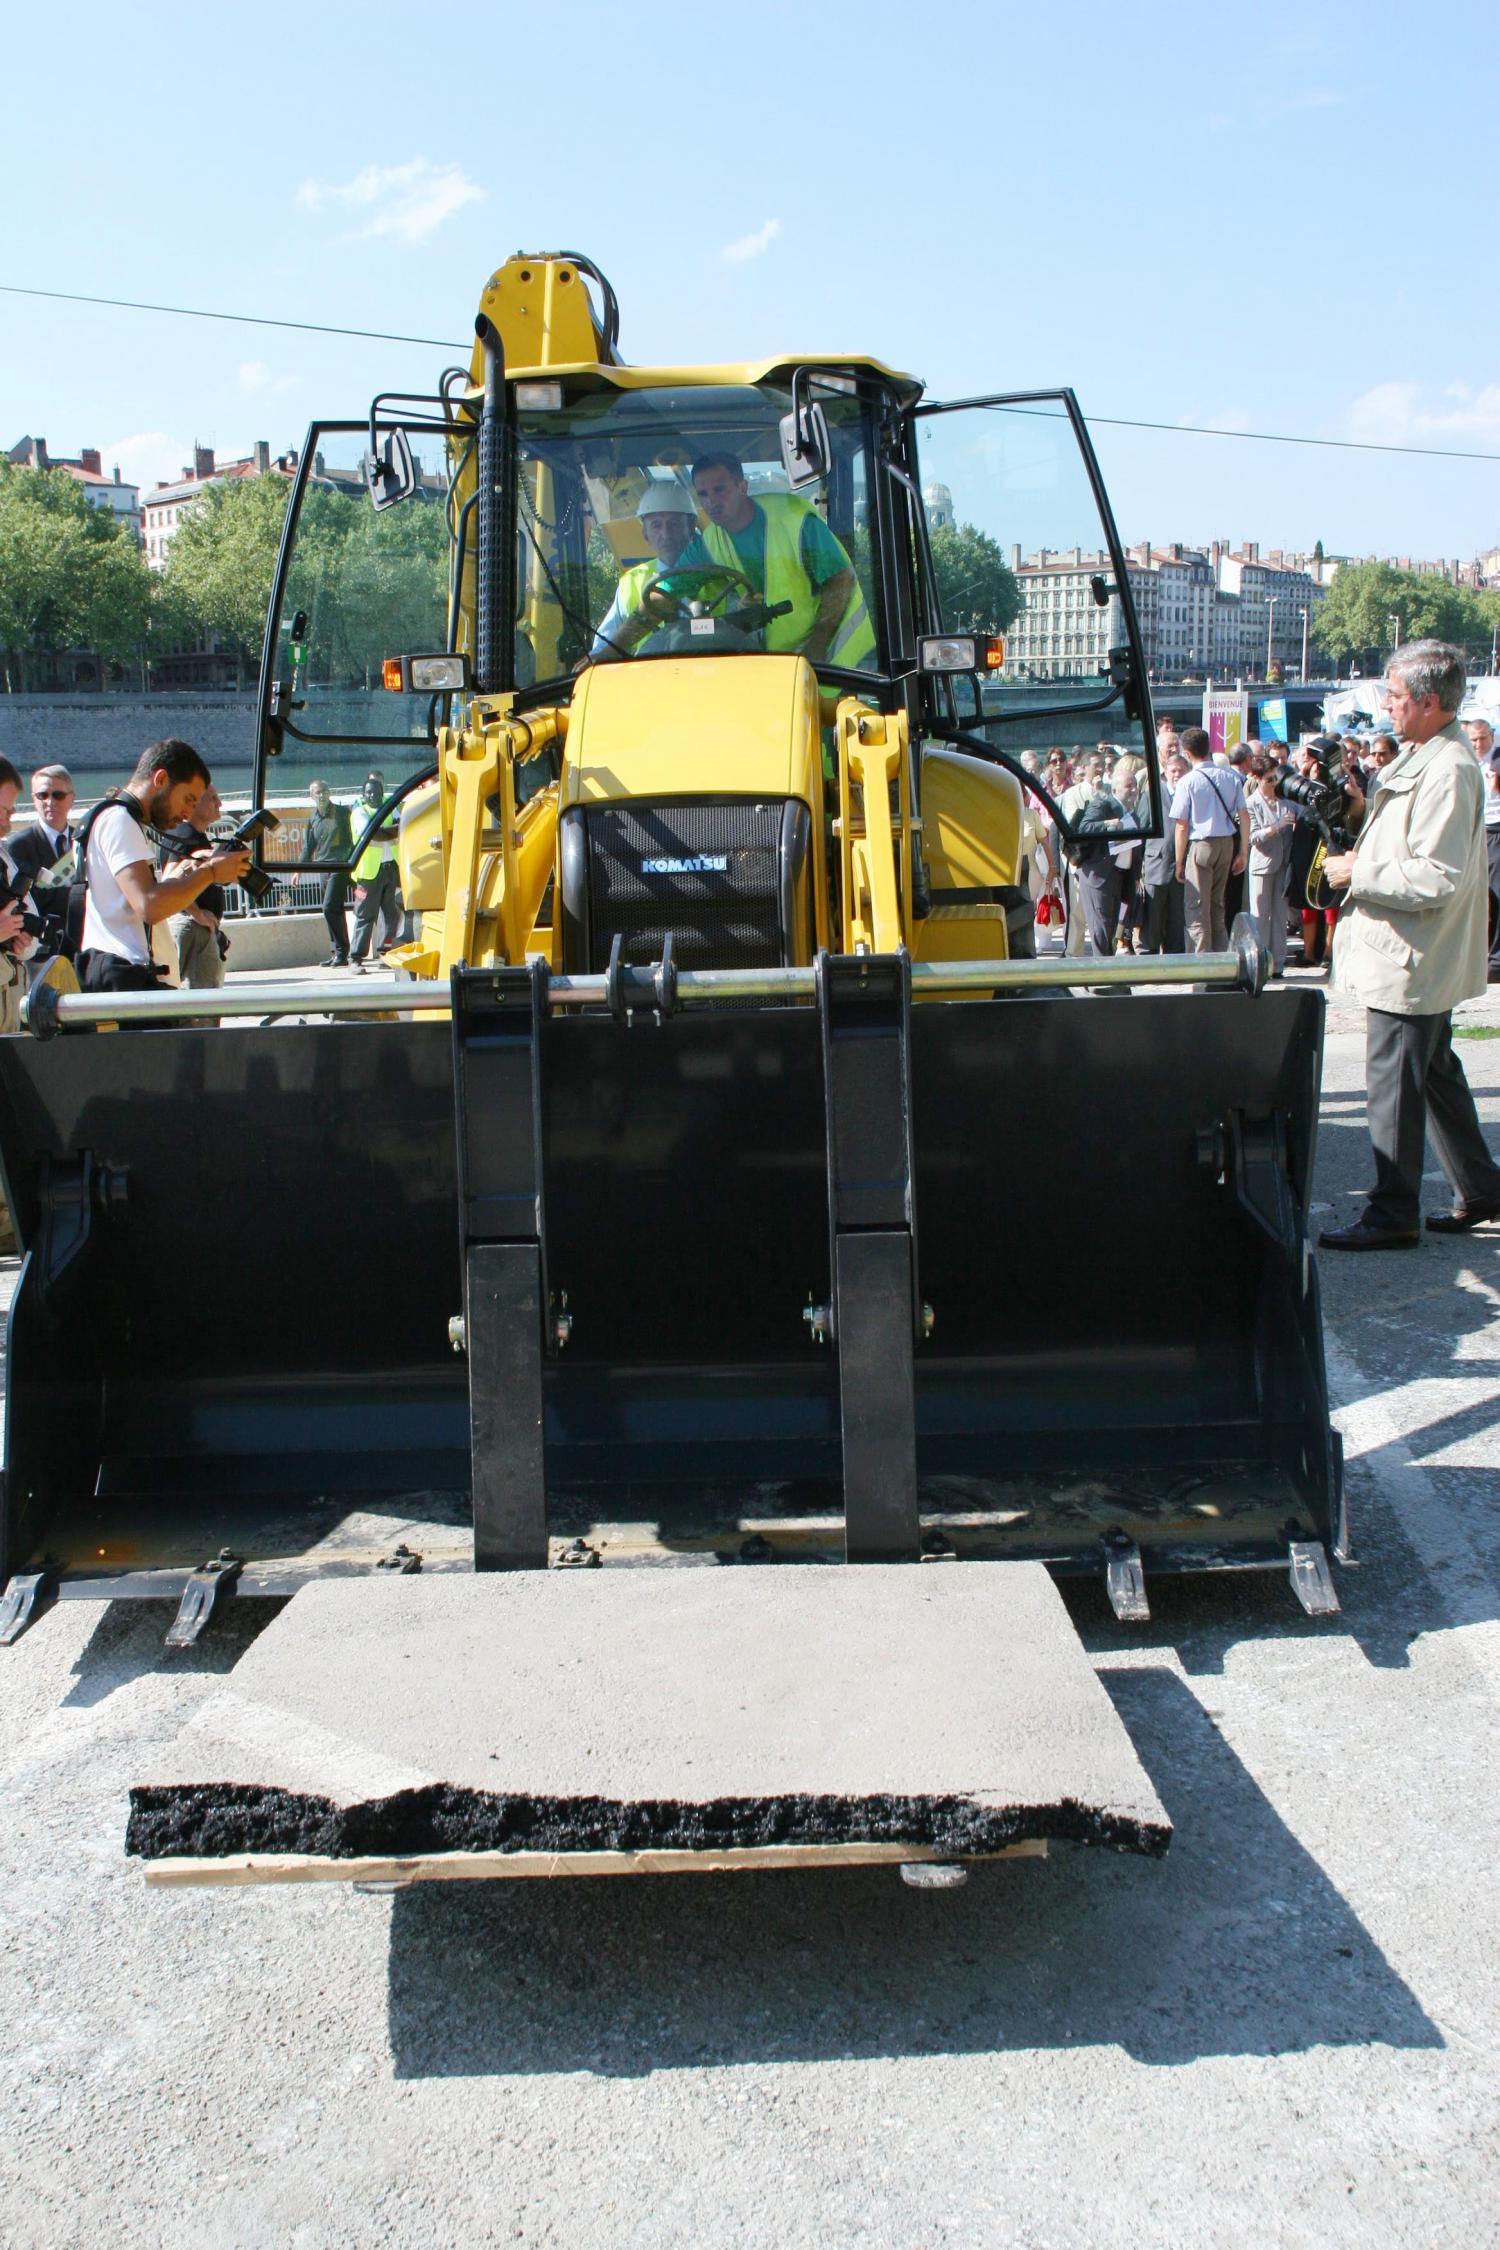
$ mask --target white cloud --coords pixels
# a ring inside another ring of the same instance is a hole
[[[301,378],[293,374],[275,375],[264,361],[250,360],[239,364],[238,379],[241,389],[248,394],[259,396],[278,396],[296,388]]]
[[[762,256],[781,231],[781,221],[771,217],[757,230],[723,246],[720,252],[721,257],[730,262],[743,262]]]
[[[1500,450],[1500,384],[1491,383],[1476,391],[1457,381],[1429,390],[1413,382],[1389,382],[1375,386],[1358,397],[1347,412],[1347,436],[1369,444],[1457,445]]]
[[[363,217],[348,239],[390,237],[407,246],[420,245],[463,206],[484,199],[485,191],[467,178],[456,163],[436,164],[422,157],[397,166],[369,166],[339,185],[308,178],[297,189],[297,205],[313,214],[332,208]]]
[[[160,431],[131,434],[100,449],[106,474],[111,474],[118,463],[123,481],[135,484],[147,492],[158,483],[174,481],[180,476],[183,466],[192,462],[192,442]]]

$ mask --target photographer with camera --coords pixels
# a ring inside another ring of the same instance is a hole
[[[1301,773],[1281,772],[1276,778],[1276,794],[1294,808],[1296,824],[1291,839],[1288,885],[1290,896],[1301,922],[1304,966],[1328,971],[1340,901],[1323,876],[1327,853],[1347,850],[1353,843],[1355,825],[1364,812],[1364,796],[1357,783],[1345,777],[1332,762],[1342,748],[1335,736],[1310,737],[1300,750]]]
[[[1469,1086],[1452,1044],[1452,1009],[1487,989],[1487,875],[1482,776],[1455,718],[1466,689],[1463,651],[1433,639],[1405,644],[1387,667],[1383,694],[1400,744],[1371,797],[1349,812],[1358,836],[1353,848],[1328,855],[1323,874],[1345,901],[1334,940],[1334,984],[1367,1009],[1367,1111],[1377,1177],[1365,1211],[1354,1225],[1320,1234],[1325,1248],[1358,1251],[1417,1246],[1426,1129],[1456,1198],[1451,1212],[1427,1217],[1429,1231],[1459,1234],[1500,1217],[1500,1170],[1486,1145]]]
[[[212,778],[199,752],[182,741],[169,738],[144,750],[126,788],[97,805],[84,825],[80,841],[80,864],[86,899],[79,966],[85,991],[157,990],[158,980],[152,961],[150,928],[191,906],[211,885],[241,880],[249,868],[250,854],[244,846],[218,850],[155,868],[148,828],[163,836],[192,813]]]

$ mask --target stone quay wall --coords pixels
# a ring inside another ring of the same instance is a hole
[[[0,750],[27,778],[35,765],[61,761],[76,775],[130,769],[146,745],[171,735],[189,741],[202,752],[211,767],[249,767],[253,756],[256,697],[254,690],[200,694],[0,694]]]

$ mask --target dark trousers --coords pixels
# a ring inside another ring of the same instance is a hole
[[[322,910],[334,953],[341,959],[347,959],[349,950],[347,907],[350,879],[347,874],[334,873],[327,876],[322,901]]]
[[[1366,1217],[1373,1226],[1411,1232],[1419,1226],[1425,1141],[1429,1133],[1443,1171],[1460,1203],[1500,1203],[1500,1170],[1488,1150],[1463,1068],[1452,1047],[1451,1013],[1405,1016],[1367,1010],[1367,1115],[1377,1174]]]
[[[402,924],[402,908],[399,889],[399,872],[394,861],[382,862],[369,882],[362,885],[363,895],[356,903],[352,959],[362,963],[369,955],[377,921],[382,924],[384,932],[383,944],[394,945],[400,937]]]
[[[1151,954],[1179,954],[1185,951],[1184,884],[1174,878],[1167,882],[1142,890],[1143,908],[1141,926],[1145,950]]]
[[[1492,968],[1500,966],[1500,826],[1490,826],[1486,832],[1488,861],[1489,898],[1489,931],[1490,963]]]
[[[162,989],[161,981],[152,967],[127,961],[104,950],[91,950],[80,954],[78,964],[82,989],[88,992],[154,991]]]
[[[1088,936],[1096,955],[1107,958],[1114,954],[1121,894],[1121,871],[1106,850],[1097,861],[1080,864],[1077,870],[1078,887]]]

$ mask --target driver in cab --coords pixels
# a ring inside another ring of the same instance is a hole
[[[692,467],[692,485],[708,522],[701,539],[711,561],[742,575],[756,596],[772,607],[787,604],[786,612],[772,617],[764,631],[767,651],[804,654],[810,661],[851,667],[868,666],[876,650],[873,630],[850,558],[814,506],[790,493],[770,492],[752,498],[742,463],[730,453],[704,454]]]
[[[644,598],[653,580],[678,568],[711,569],[711,560],[698,535],[698,518],[692,495],[675,480],[653,476],[637,505],[636,515],[654,558],[628,567],[621,576],[612,605],[597,630],[590,652],[591,661],[631,654],[664,622],[664,614],[645,604]]]

